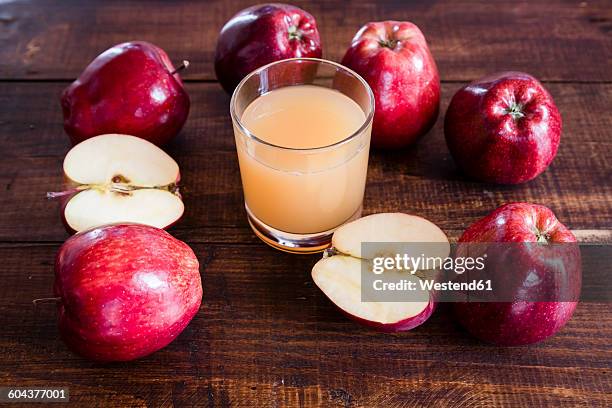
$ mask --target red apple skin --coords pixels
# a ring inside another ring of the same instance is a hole
[[[440,98],[440,80],[437,67],[424,36],[418,27],[410,22],[386,21],[368,23],[357,32],[341,63],[353,70],[363,77],[371,87],[375,97],[375,113],[372,134],[372,146],[379,148],[402,148],[412,144],[432,127],[438,117]]]
[[[113,224],[85,231],[68,239],[60,249],[55,263],[55,295],[61,298],[59,306],[59,329],[62,337],[70,349],[86,358],[97,361],[128,361],[146,356],[166,346],[180,334],[199,310],[202,297],[202,288],[198,260],[188,245],[160,229],[138,224]]]
[[[562,131],[562,119],[552,97],[537,79],[528,74],[520,72],[502,72],[482,78],[460,89],[452,98],[445,117],[445,136],[448,147],[457,165],[466,175],[481,181],[503,184],[516,184],[526,182],[535,178],[545,170],[553,160],[557,152]]]
[[[381,332],[390,333],[402,332],[411,330],[425,323],[431,316],[435,310],[437,304],[431,299],[428,305],[420,314],[392,323],[383,323],[365,319],[355,316],[340,308],[340,311],[346,316],[352,320],[362,325]]]
[[[73,145],[94,136],[109,133],[129,134],[145,139],[159,146],[164,145],[177,135],[182,128],[189,114],[190,100],[178,73],[172,74],[175,69],[166,53],[160,48],[150,43],[138,41],[119,44],[107,50],[91,62],[74,82],[64,90],[61,100],[64,118],[64,127]]]
[[[462,302],[453,304],[454,313],[459,322],[474,336],[484,341],[503,346],[514,346],[530,344],[542,341],[558,332],[570,319],[578,302],[560,301],[530,302],[523,299],[513,302]],[[572,232],[559,222],[552,211],[545,206],[527,203],[511,203],[500,207],[470,226],[459,239],[459,243],[468,242],[494,243],[505,242],[538,242],[576,244],[576,239]],[[564,267],[572,282],[572,298],[578,299],[581,282],[581,266],[578,245],[569,245],[570,249],[564,249]],[[516,266],[515,274],[536,274],[541,279],[546,279],[546,275],[551,273],[550,265],[543,259],[524,263],[515,256]],[[529,284],[518,288],[522,292],[529,289]],[[532,256],[527,250],[522,257],[526,258]],[[512,255],[518,255],[515,249]]]
[[[311,14],[295,6],[277,3],[252,6],[240,11],[225,24],[219,35],[216,48],[215,61],[215,69],[217,78],[226,91],[231,94],[240,81],[248,74],[258,68],[275,61],[299,57],[320,58],[322,54],[321,42],[315,19]]]

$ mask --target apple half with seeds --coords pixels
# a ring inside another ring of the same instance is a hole
[[[390,270],[383,272],[387,278],[400,278],[414,283],[416,290],[405,293],[405,301],[362,301],[362,271],[374,274],[371,261],[376,257],[393,257],[397,254],[405,253],[406,244],[415,244],[426,252],[423,256],[446,258],[450,253],[450,245],[447,237],[441,229],[433,223],[421,217],[400,213],[381,213],[367,216],[344,225],[337,229],[332,238],[332,248],[326,252],[323,258],[315,264],[312,270],[312,277],[315,283],[330,300],[346,315],[358,322],[381,331],[390,332],[406,331],[421,325],[431,316],[435,308],[435,294],[421,288],[418,281],[424,276],[418,271],[412,275],[406,271]],[[361,246],[366,242],[377,243],[371,246]]]
[[[180,177],[178,164],[165,152],[153,144],[143,139],[128,135],[106,134],[88,139],[74,146],[65,157],[63,164],[65,180],[65,191],[57,193],[48,193],[48,197],[62,197],[62,217],[67,230],[72,233],[111,223],[128,222],[144,224],[160,228],[165,228],[175,223],[183,215],[184,207],[178,188]]]

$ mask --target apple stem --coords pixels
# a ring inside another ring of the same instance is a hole
[[[133,191],[140,190],[164,190],[169,192],[173,194],[179,194],[179,188],[176,183],[172,183],[168,185],[164,186],[145,186],[141,187],[128,184],[116,183],[111,183],[110,187],[108,191],[117,193],[122,194],[128,194]]]
[[[47,298],[43,298],[35,299],[31,302],[34,304],[34,307],[40,303],[56,303],[60,302],[62,298],[60,297],[51,297]]]
[[[298,28],[297,26],[291,26],[288,28],[289,40],[300,40],[301,38],[301,32]]]
[[[82,191],[92,189],[96,189],[102,191],[107,191],[115,193],[129,195],[132,191],[150,189],[154,189],[165,190],[180,197],[179,187],[175,182],[165,186],[147,186],[143,187],[117,182],[111,182],[110,184],[104,185],[86,184],[77,186],[77,187],[63,191],[57,192],[47,192],[46,195],[47,199],[54,199],[58,198]]]
[[[515,103],[510,104],[510,106],[506,111],[507,115],[508,114],[515,120],[519,119],[525,116],[525,115],[522,111],[523,105],[519,103],[513,102]]]
[[[57,192],[47,192],[46,194],[46,198],[49,199],[53,199],[61,197],[75,193],[81,191],[88,189],[90,187],[87,185],[81,185],[74,188],[63,191]]]
[[[183,60],[181,64],[173,71],[169,74],[172,75],[173,75],[189,67],[190,64],[188,60]]]
[[[340,253],[339,251],[332,247],[325,249],[323,253],[323,258],[326,258],[334,256]]]
[[[379,44],[381,47],[385,47],[390,49],[393,50],[396,48],[399,42],[399,40],[395,39],[382,40],[382,38],[379,42]]]

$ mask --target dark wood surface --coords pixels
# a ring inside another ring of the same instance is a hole
[[[383,0],[375,1],[311,0],[291,2],[304,8],[316,17],[324,43],[324,57],[340,60],[357,29],[366,22],[392,19],[412,21],[424,30],[440,69],[441,77],[446,80],[470,81],[478,76],[500,70],[515,69],[524,70],[545,80],[568,81],[607,81],[612,80],[608,62],[612,51],[612,13],[609,0],[569,1],[482,1]],[[256,2],[241,0],[213,1],[167,1],[163,0],[93,1],[72,0],[54,1],[41,0],[34,2],[14,2],[4,6],[0,22],[3,27],[3,40],[8,44],[0,49],[0,76],[12,78],[64,79],[76,77],[85,65],[101,51],[116,43],[136,39],[150,40],[166,50],[177,60],[188,58],[194,64],[184,76],[190,79],[215,80],[212,62],[218,32],[226,21],[239,10]]]
[[[282,254],[260,243],[249,230],[242,205],[242,195],[228,111],[229,99],[214,81],[212,61],[217,32],[228,17],[249,3],[241,1],[143,2],[28,1],[0,4],[0,258],[0,386],[68,386],[72,402],[82,406],[358,406],[373,407],[464,406],[612,406],[612,305],[582,302],[568,325],[556,337],[532,347],[498,348],[477,342],[456,326],[443,305],[425,325],[405,334],[381,334],[356,325],[342,317],[311,282],[309,272],[317,257]],[[193,107],[182,135],[166,149],[181,164],[187,215],[169,232],[191,244],[201,262],[204,287],[203,309],[180,337],[165,349],[137,362],[105,365],[88,362],[68,352],[58,336],[53,305],[32,306],[31,300],[52,295],[54,254],[67,236],[60,222],[57,203],[43,199],[46,191],[60,188],[62,158],[69,148],[58,102],[59,93],[95,55],[115,43],[136,38],[160,44],[176,61],[187,57],[193,63],[185,76]],[[471,222],[505,202],[522,200],[546,204],[583,240],[611,243],[612,217],[612,114],[612,8],[609,1],[495,2],[443,1],[296,1],[316,16],[322,32],[326,57],[338,60],[355,31],[368,20],[407,19],[416,22],[427,35],[443,79],[442,115],[452,94],[467,81],[496,70],[521,69],[540,77],[555,98],[565,121],[560,152],[548,171],[530,183],[512,188],[470,182],[457,173],[443,141],[441,117],[433,130],[413,148],[392,153],[372,152],[364,211],[406,211],[428,216],[454,238]]]

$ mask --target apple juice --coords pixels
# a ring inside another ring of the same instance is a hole
[[[247,210],[260,221],[275,229],[296,234],[311,234],[333,229],[360,213],[366,179],[371,125],[365,126],[367,116],[357,102],[337,90],[315,85],[294,85],[280,88],[264,93],[249,103],[241,116],[241,121],[252,137],[248,137],[236,126],[235,131],[238,156]],[[350,137],[359,131],[360,135]]]

